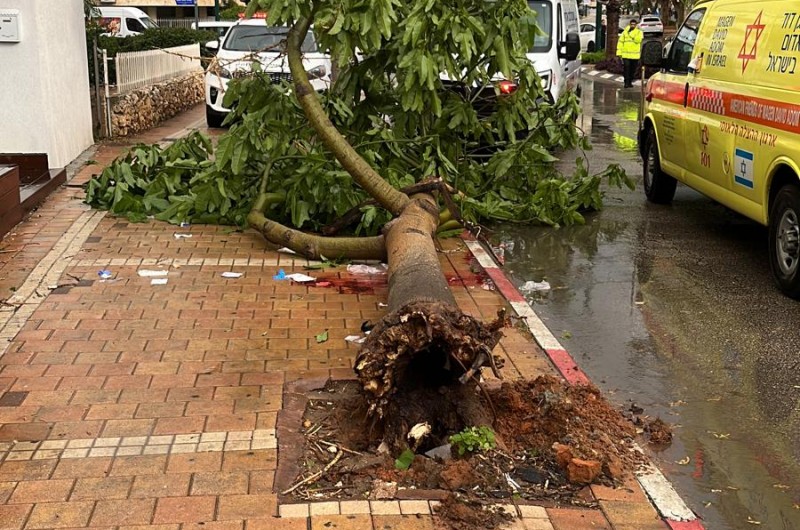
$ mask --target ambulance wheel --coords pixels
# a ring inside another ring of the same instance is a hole
[[[770,265],[775,282],[783,293],[792,298],[800,298],[800,188],[794,185],[787,185],[780,189],[770,210],[769,225],[769,247]]]
[[[650,202],[661,204],[669,204],[675,195],[677,180],[663,172],[661,168],[656,137],[654,130],[650,128],[647,135],[643,164],[643,180],[645,195]]]

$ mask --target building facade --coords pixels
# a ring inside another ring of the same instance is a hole
[[[13,42],[0,42],[0,107],[0,153],[44,153],[48,155],[51,167],[64,167],[93,143],[88,70],[84,24],[83,3],[79,0],[3,0],[1,8],[6,12],[15,14],[18,20],[19,38]]]

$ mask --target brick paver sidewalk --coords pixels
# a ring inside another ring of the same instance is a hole
[[[79,184],[116,156],[125,145],[100,146],[94,156],[97,165],[84,168],[3,242],[0,257],[0,285],[6,297],[0,315],[0,529],[78,528],[247,530],[268,529],[423,529],[436,527],[428,501],[358,501],[279,506],[273,487],[277,459],[276,418],[282,406],[284,385],[300,379],[320,377],[352,377],[351,363],[358,348],[343,339],[358,332],[363,320],[381,318],[387,290],[380,278],[349,275],[344,268],[311,273],[332,280],[332,287],[309,287],[272,278],[279,268],[300,273],[307,261],[268,250],[259,234],[212,226],[177,227],[157,222],[135,224],[86,208]],[[646,530],[666,528],[633,480],[625,489],[594,487],[585,493],[599,499],[602,510],[582,510],[565,507],[526,507],[512,528],[573,530],[606,528]],[[442,266],[463,311],[489,319],[504,302],[498,294],[481,289],[469,267],[468,252],[459,240],[443,241]],[[516,378],[554,372],[540,349],[517,330],[509,328],[497,351],[506,357],[505,377]],[[202,122],[200,107],[133,141],[155,142],[176,136]],[[141,277],[141,270],[166,271],[165,277]],[[114,278],[101,281],[97,270],[110,269]],[[318,344],[314,336],[328,329],[328,340]],[[224,271],[243,273],[239,278],[222,278]],[[191,238],[175,238],[174,233],[191,233]],[[150,283],[166,277],[166,285]]]

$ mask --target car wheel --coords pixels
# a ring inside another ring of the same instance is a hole
[[[666,204],[671,202],[675,194],[677,183],[676,179],[663,172],[660,165],[660,161],[656,136],[654,129],[650,128],[647,135],[643,160],[643,179],[645,195],[650,202],[661,204]]]
[[[206,120],[208,128],[221,128],[223,122],[225,118],[225,114],[216,111],[208,105],[206,107]]]
[[[596,51],[595,43],[593,42],[589,42],[587,46],[587,51],[588,53],[592,53]]]
[[[786,185],[779,191],[770,210],[769,227],[769,245],[770,265],[775,283],[783,293],[792,298],[800,298],[800,189],[795,185]]]

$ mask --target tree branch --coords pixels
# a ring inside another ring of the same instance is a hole
[[[364,189],[384,207],[394,215],[399,215],[410,202],[409,197],[396,189],[384,179],[361,157],[332,123],[320,103],[317,95],[309,80],[302,62],[301,45],[311,25],[311,18],[299,18],[290,29],[287,36],[287,56],[294,84],[295,94],[309,122],[327,149],[332,153],[342,166],[352,177],[354,181]]]
[[[265,238],[272,243],[286,247],[310,259],[336,259],[344,257],[351,259],[369,259],[386,260],[386,254],[385,240],[383,236],[329,238],[310,234],[293,229],[269,219],[260,211],[252,210],[247,218],[250,226],[262,233]]]

